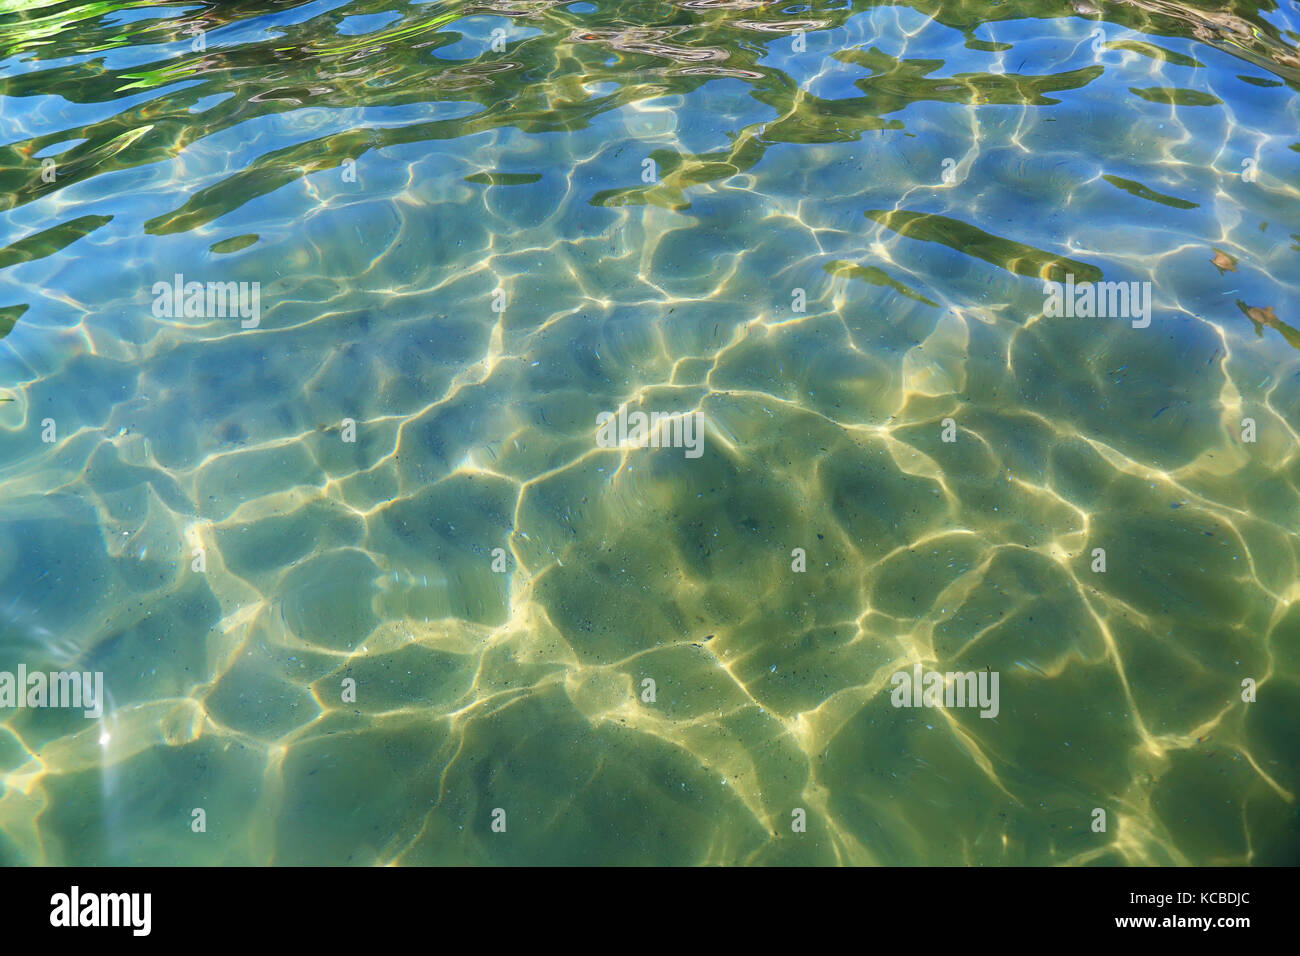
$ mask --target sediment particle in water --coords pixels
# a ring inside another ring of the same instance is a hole
[[[1228,271],[1235,272],[1236,271],[1237,260],[1233,257],[1216,248],[1211,262],[1218,268],[1221,274]]]

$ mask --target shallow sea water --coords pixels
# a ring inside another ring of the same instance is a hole
[[[832,3],[275,0],[158,5],[0,0],[0,669],[102,671],[109,700],[99,720],[69,709],[0,709],[0,861],[9,864],[1271,864],[1300,862],[1300,104],[1300,5],[1173,1]],[[1151,283],[1151,322],[1045,315],[1044,279]],[[891,676],[915,668],[999,675],[999,710],[893,707]],[[596,416],[621,409],[697,415],[704,448],[600,447]],[[259,316],[157,315],[155,287],[182,281],[258,283]]]

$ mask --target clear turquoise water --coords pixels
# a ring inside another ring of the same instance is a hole
[[[0,668],[102,671],[110,698],[102,719],[63,709],[0,709],[0,860],[10,864],[1274,864],[1300,861],[1300,543],[1300,10],[1295,3],[782,3],[679,1],[76,3],[0,0]],[[999,674],[1000,712],[892,706],[891,676],[915,667]],[[1150,282],[1151,322],[1045,315],[1044,280]],[[705,449],[601,447],[596,416],[622,408],[699,416]],[[155,286],[183,280],[259,284],[257,326],[228,315],[157,315]]]

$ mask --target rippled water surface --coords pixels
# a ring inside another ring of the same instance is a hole
[[[0,860],[7,863],[1270,864],[1300,862],[1300,105],[1300,4],[1140,0],[764,3],[753,0],[74,2],[0,0],[0,670],[102,672],[105,713],[12,706],[0,710]],[[996,717],[969,707],[894,707],[893,675],[918,668],[999,676]],[[659,411],[702,427],[702,451],[601,442],[598,414]],[[1060,316],[1044,280],[1149,289],[1150,315]],[[188,283],[244,283],[246,313],[224,315],[184,292]]]

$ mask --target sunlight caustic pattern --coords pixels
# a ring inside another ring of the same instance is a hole
[[[1174,2],[970,4],[248,2],[158,6],[0,3],[0,580],[0,669],[103,671],[110,698],[103,717],[32,707],[0,712],[0,860],[28,864],[1277,864],[1300,860],[1300,538],[1300,67],[1296,13],[1261,3],[1217,14]],[[913,667],[1000,674],[1000,712],[893,706],[890,678]],[[1150,282],[1152,321],[1051,315],[1043,282]],[[600,445],[596,416],[617,409],[697,415],[705,451]],[[157,313],[155,284],[187,281],[258,284],[258,318]]]

